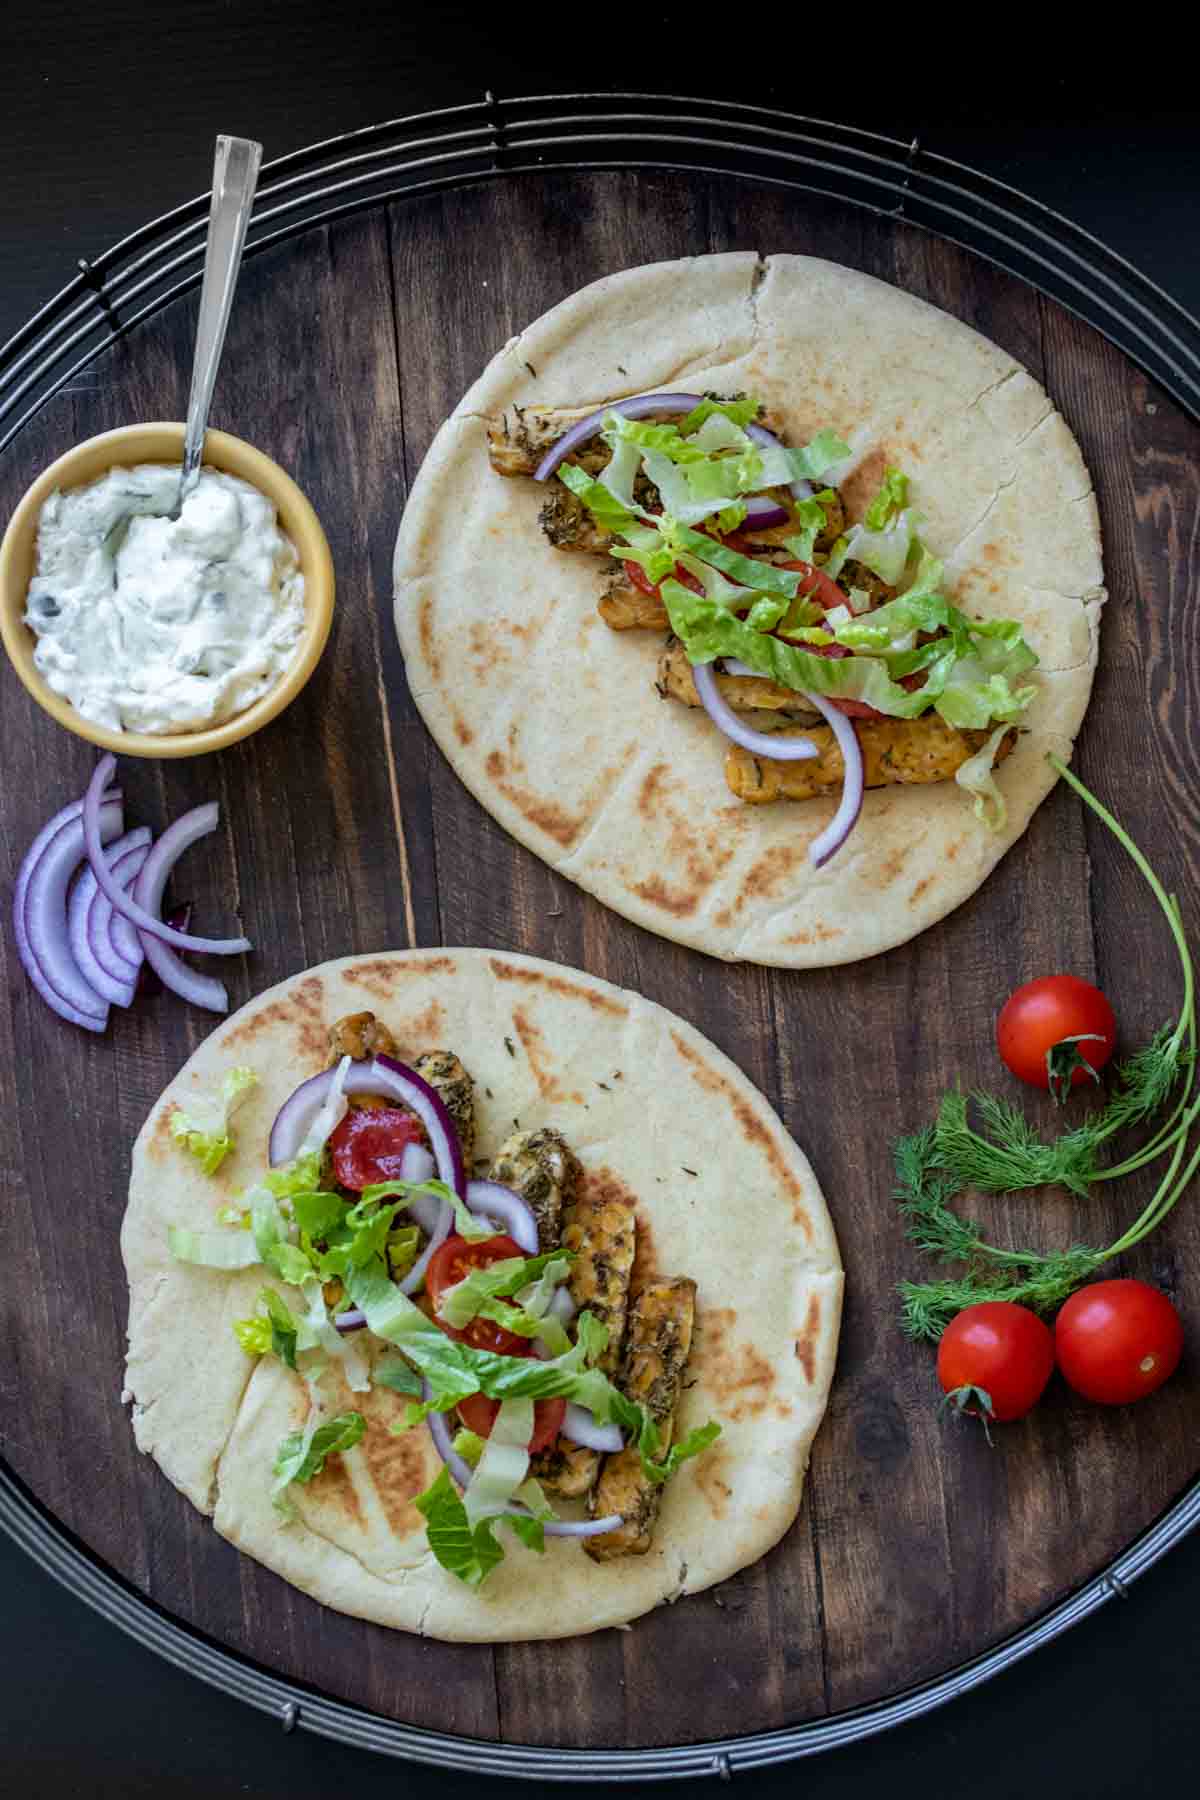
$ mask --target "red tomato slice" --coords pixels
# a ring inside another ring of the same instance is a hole
[[[425,1285],[436,1315],[437,1304],[445,1290],[461,1281],[475,1268],[485,1268],[499,1261],[526,1255],[511,1237],[500,1235],[474,1243],[454,1234],[447,1238],[432,1257],[426,1272]],[[439,1320],[435,1320],[448,1335],[475,1348],[509,1356],[523,1357],[532,1354],[531,1341],[507,1330],[489,1320],[475,1318],[464,1328],[454,1328]]]
[[[801,571],[805,576],[798,589],[799,596],[812,601],[827,611],[847,604],[847,596],[834,580],[816,565],[799,560],[787,560],[774,565],[779,568]]]
[[[661,585],[652,584],[644,570],[635,562],[625,561],[623,565],[631,583],[643,593],[654,598],[661,599]],[[694,592],[699,593],[703,591],[702,585],[694,575],[681,565],[676,565],[674,577],[682,585]]]
[[[403,1109],[380,1106],[371,1108],[351,1107],[329,1139],[336,1182],[344,1188],[357,1193],[373,1184],[400,1179],[403,1154],[409,1144],[425,1142],[423,1130],[415,1116]]]
[[[560,1431],[565,1417],[566,1399],[556,1398],[535,1401],[533,1433],[529,1443],[529,1451],[533,1454],[554,1442]],[[463,1427],[481,1437],[489,1436],[499,1408],[500,1402],[478,1393],[458,1402],[458,1411]]]

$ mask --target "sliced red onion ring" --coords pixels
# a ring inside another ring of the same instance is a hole
[[[598,409],[573,425],[554,445],[538,465],[533,478],[538,481],[546,481],[553,474],[563,460],[580,445],[596,435],[608,413],[615,413],[635,421],[657,413],[668,416],[686,414],[702,403],[703,396],[680,393],[659,393],[615,401]]]
[[[68,941],[76,965],[87,984],[100,996],[111,1004],[127,1008],[133,1003],[137,977],[116,956],[110,942],[105,943],[92,924],[94,902],[100,891],[89,865],[85,864],[76,876],[67,904]],[[110,863],[115,872],[123,862],[128,866],[127,882],[133,880],[137,868],[148,853],[150,832],[143,826],[114,841],[108,851]]]
[[[465,1200],[466,1178],[458,1136],[449,1113],[437,1092],[411,1069],[387,1056],[352,1063],[347,1072],[343,1091],[348,1095],[372,1094],[396,1101],[417,1115],[429,1139],[439,1177]],[[337,1072],[330,1068],[302,1083],[281,1106],[272,1126],[269,1142],[269,1161],[273,1167],[294,1160]]]
[[[441,1205],[438,1217],[424,1250],[408,1272],[398,1284],[401,1294],[410,1295],[418,1290],[424,1280],[425,1274],[431,1259],[448,1237],[453,1223],[453,1209],[447,1201]]]
[[[434,1176],[436,1169],[435,1159],[430,1151],[423,1144],[411,1143],[405,1146],[401,1159],[401,1178],[415,1184],[426,1182]]]
[[[467,1207],[476,1215],[486,1219],[511,1237],[527,1255],[536,1255],[538,1248],[538,1234],[536,1218],[527,1202],[513,1190],[496,1182],[484,1180],[472,1180],[467,1183],[465,1199]]]
[[[790,516],[786,508],[766,496],[751,496],[745,500],[746,516],[739,530],[750,528],[767,529],[788,523]]]
[[[365,1313],[358,1309],[351,1309],[334,1315],[334,1325],[339,1332],[346,1333],[352,1332],[366,1327],[367,1321]]]
[[[801,697],[825,718],[832,729],[843,755],[844,777],[840,804],[829,824],[809,846],[809,857],[814,867],[822,867],[844,843],[857,821],[862,807],[865,783],[862,751],[853,721],[816,692],[806,691]]]
[[[426,1417],[430,1435],[439,1456],[446,1465],[453,1480],[463,1491],[469,1485],[473,1472],[469,1464],[455,1451],[446,1415],[432,1410]],[[602,1534],[617,1529],[624,1521],[622,1515],[611,1515],[602,1519],[582,1521],[548,1520],[543,1523],[546,1536],[583,1538]],[[515,1516],[530,1517],[530,1509],[519,1503],[515,1503],[498,1517]],[[428,1381],[422,1379],[422,1395],[426,1402],[432,1397]]]
[[[216,829],[220,810],[215,802],[194,808],[168,827],[154,846],[139,873],[132,892],[135,906],[156,919],[160,914],[166,882],[177,861],[190,846]],[[138,930],[140,945],[147,961],[167,989],[195,1005],[221,1014],[229,1011],[229,997],[223,982],[188,967],[172,948],[147,930]]]
[[[560,1434],[573,1443],[603,1452],[617,1452],[625,1446],[625,1436],[615,1423],[604,1425],[599,1424],[590,1410],[572,1402],[568,1402]]]
[[[756,754],[775,760],[808,760],[819,756],[817,747],[809,738],[783,738],[774,734],[758,732],[743,724],[721,695],[711,664],[693,664],[692,671],[697,692],[703,706],[713,722],[728,738]]]
[[[21,865],[14,891],[13,918],[19,956],[32,982],[47,1004],[63,1018],[93,1032],[102,1032],[107,1021],[108,1005],[84,978],[72,955],[67,922],[67,889],[84,856],[84,830],[81,808],[67,807],[39,833]],[[117,837],[123,828],[120,799],[101,800],[98,792],[94,816],[96,840],[101,846]]]
[[[750,422],[744,428],[748,436],[753,440],[765,446],[777,448],[783,448],[778,437],[767,428],[755,422]],[[790,484],[790,490],[795,500],[804,500],[810,498],[814,491],[811,483],[804,479],[799,479]]]
[[[139,942],[129,922],[118,918],[96,881],[88,864],[79,877],[80,885],[87,884],[91,892],[86,921],[87,934],[95,956],[115,981],[134,980],[144,960]],[[148,828],[138,827],[110,847],[109,858],[114,877],[126,890],[131,886],[149,853],[152,837]],[[127,931],[132,939],[132,948],[127,947],[124,936]]]
[[[101,850],[101,844],[95,825],[100,796],[116,767],[116,758],[107,753],[97,765],[83,801],[83,825],[87,856],[100,887],[118,913],[127,918],[141,930],[180,950],[206,954],[239,954],[252,948],[249,939],[208,939],[177,931],[139,905],[115,883]],[[157,851],[171,838],[172,827],[158,842]],[[177,823],[182,827],[192,814]]]

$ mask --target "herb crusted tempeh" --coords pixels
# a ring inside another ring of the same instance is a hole
[[[887,718],[855,721],[864,760],[867,788],[939,782],[948,779],[987,742],[988,732],[957,730],[933,713],[911,720]],[[732,794],[748,804],[763,804],[779,800],[804,800],[840,789],[843,781],[843,758],[829,726],[795,726],[780,733],[781,737],[808,736],[818,747],[818,758],[807,761],[778,761],[759,756],[733,744],[725,757],[725,776]],[[1009,755],[1017,739],[1013,730],[1002,739],[996,757],[997,765]]]
[[[718,690],[727,703],[737,710],[779,710],[810,713],[801,694],[767,678],[733,676],[718,672],[716,676]],[[660,694],[690,707],[699,707],[701,703],[690,664],[682,644],[673,638],[658,658],[657,683]]]
[[[416,1058],[411,1066],[438,1094],[450,1115],[458,1134],[465,1166],[468,1172],[472,1169],[476,1142],[476,1128],[474,1094],[474,1080],[454,1053],[446,1050],[425,1052]]]
[[[561,1134],[547,1126],[536,1130],[518,1131],[507,1139],[494,1158],[489,1173],[490,1179],[514,1190],[528,1203],[537,1221],[539,1250],[543,1252],[559,1247],[563,1210],[573,1202],[580,1178],[580,1164]]]
[[[687,1277],[649,1283],[637,1296],[630,1310],[628,1336],[617,1383],[626,1396],[646,1407],[660,1431],[660,1454],[670,1447],[675,1413],[690,1350],[694,1324],[696,1283]],[[598,1561],[649,1551],[662,1490],[644,1474],[638,1449],[632,1446],[605,1457],[598,1480],[589,1497],[589,1514],[596,1519],[619,1513],[625,1522],[614,1531],[584,1541],[587,1553]]]
[[[367,1060],[379,1053],[397,1058],[399,1050],[390,1031],[370,1010],[344,1016],[330,1030],[328,1066],[334,1066],[347,1054],[355,1060]]]

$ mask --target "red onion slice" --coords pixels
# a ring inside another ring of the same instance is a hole
[[[829,824],[809,846],[809,857],[814,867],[822,867],[843,844],[857,822],[862,807],[865,784],[862,751],[853,722],[848,716],[815,692],[807,691],[801,697],[825,718],[832,729],[843,755],[844,777],[840,804]]]
[[[547,1311],[565,1325],[573,1319],[578,1310],[565,1285],[560,1285],[555,1291],[550,1301]]]
[[[368,1322],[365,1313],[358,1309],[351,1309],[335,1315],[333,1321],[336,1328],[339,1332],[346,1333],[352,1332],[366,1327]]]
[[[590,1410],[572,1402],[568,1402],[560,1434],[573,1443],[602,1452],[614,1453],[621,1450],[625,1444],[625,1436],[615,1423],[604,1425],[599,1424]]]
[[[100,891],[89,866],[85,863],[76,876],[67,904],[67,931],[72,957],[83,978],[96,993],[111,1004],[127,1009],[132,1003],[136,988],[136,974],[117,958],[110,941],[106,942],[94,925],[94,904]],[[124,862],[127,866],[128,876],[116,875],[127,884],[133,880],[137,868],[147,855],[150,833],[144,827],[128,833],[113,842],[108,852],[110,863],[116,873]]]
[[[433,1256],[449,1236],[454,1216],[452,1206],[447,1202],[443,1202],[434,1228],[424,1249],[410,1270],[397,1285],[401,1294],[410,1295],[418,1290],[423,1283],[426,1271]]]
[[[107,1002],[87,983],[72,954],[67,923],[67,891],[85,852],[82,811],[67,807],[39,833],[21,865],[14,891],[13,921],[19,956],[34,986],[54,1012],[70,1022],[97,1033],[104,1030],[108,1014]],[[123,825],[120,800],[101,801],[98,792],[94,823],[97,842],[101,846],[119,836]]]
[[[139,905],[119,887],[114,880],[103,856],[95,822],[100,796],[115,769],[116,758],[107,753],[97,765],[83,802],[83,825],[87,855],[101,889],[119,914],[127,918],[141,930],[180,950],[201,954],[238,954],[253,948],[248,939],[208,939],[177,931]],[[159,849],[170,837],[170,829],[159,841]]]
[[[692,671],[699,699],[712,721],[727,737],[755,754],[775,760],[808,760],[819,756],[817,747],[809,738],[782,738],[775,734],[757,732],[742,723],[720,693],[711,664],[693,664]]]
[[[346,1073],[343,1091],[347,1096],[370,1094],[396,1101],[417,1115],[429,1139],[439,1177],[465,1200],[466,1180],[457,1131],[440,1095],[413,1070],[389,1057],[381,1056],[352,1063]],[[282,1105],[272,1125],[268,1149],[270,1165],[275,1166],[294,1160],[338,1072],[330,1068],[302,1083]]]
[[[469,1485],[473,1472],[469,1464],[455,1451],[446,1415],[434,1410],[427,1415],[427,1423],[434,1446],[459,1488],[463,1490]],[[570,1521],[553,1519],[542,1522],[546,1536],[583,1538],[598,1535],[617,1529],[624,1521],[622,1515],[610,1515],[600,1520]],[[519,1503],[515,1503],[498,1516],[532,1517],[530,1509]],[[432,1397],[428,1381],[422,1379],[422,1397],[427,1401]]]
[[[767,529],[788,523],[791,516],[786,508],[766,496],[751,496],[745,500],[746,515],[739,529],[744,531],[749,528]]]
[[[213,802],[190,810],[167,829],[153,847],[138,876],[133,889],[133,903],[151,917],[159,917],[167,880],[177,861],[190,846],[217,828],[220,808]],[[172,948],[148,931],[139,930],[140,945],[147,960],[166,988],[182,998],[207,1010],[225,1014],[229,1009],[228,991],[220,980],[189,968]]]
[[[544,482],[553,474],[563,460],[580,445],[597,434],[608,414],[613,413],[635,420],[655,414],[670,416],[687,414],[702,403],[703,396],[679,393],[659,393],[615,401],[598,409],[573,425],[545,455],[535,471],[533,479]]]
[[[91,892],[86,921],[86,930],[94,955],[115,981],[134,980],[144,960],[139,942],[131,925],[117,916],[96,882],[88,864],[79,876],[79,885],[87,884]],[[126,890],[131,886],[144,863],[152,842],[149,828],[138,827],[113,844],[108,853],[114,877]],[[132,947],[127,946],[124,935],[127,931],[132,938]]]
[[[536,1255],[538,1250],[538,1235],[536,1218],[527,1202],[510,1188],[489,1180],[472,1180],[467,1183],[465,1201],[470,1211],[496,1225],[499,1231],[507,1233],[528,1256]]]
[[[401,1178],[416,1184],[426,1182],[434,1176],[436,1169],[436,1164],[432,1153],[422,1144],[410,1143],[404,1147],[401,1159]]]

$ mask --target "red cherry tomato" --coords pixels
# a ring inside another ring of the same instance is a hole
[[[1096,1072],[1109,1061],[1116,1043],[1116,1019],[1108,1000],[1094,985],[1069,974],[1039,978],[1017,989],[1002,1008],[997,1021],[997,1046],[1002,1060],[1015,1076],[1033,1086],[1052,1090],[1056,1099],[1065,1100],[1069,1087],[1097,1078]]]
[[[1064,1303],[1055,1321],[1055,1346],[1059,1366],[1070,1387],[1087,1398],[1103,1404],[1120,1405],[1133,1402],[1161,1386],[1177,1368],[1183,1349],[1183,1328],[1175,1307],[1160,1291],[1138,1280],[1114,1279],[1082,1287]]]
[[[408,1145],[425,1141],[422,1127],[414,1115],[402,1109],[381,1106],[368,1108],[351,1107],[330,1137],[329,1144],[332,1155],[335,1180],[342,1187],[357,1193],[373,1184],[400,1179],[403,1154]]]
[[[461,1281],[475,1268],[485,1268],[501,1260],[524,1257],[525,1253],[511,1237],[500,1235],[478,1242],[472,1242],[454,1234],[446,1239],[431,1259],[426,1272],[425,1285],[436,1315],[437,1304],[445,1290]],[[473,1347],[508,1356],[526,1356],[532,1353],[531,1340],[510,1332],[489,1320],[475,1318],[465,1328],[453,1328],[438,1318],[437,1322],[449,1336]]]
[[[640,565],[634,562],[624,561],[623,566],[631,583],[643,593],[654,598],[661,599],[661,584],[653,584]],[[703,592],[702,583],[688,570],[677,563],[673,577],[682,585],[696,593]]]
[[[535,1453],[553,1443],[559,1434],[565,1417],[566,1399],[556,1398],[535,1401],[533,1432],[529,1445],[530,1454]],[[477,1392],[458,1403],[458,1411],[463,1427],[481,1437],[489,1436],[499,1408],[499,1402]]]
[[[1008,1422],[1022,1417],[1033,1408],[1046,1386],[1055,1365],[1054,1339],[1048,1327],[1030,1310],[1011,1302],[983,1302],[965,1308],[950,1323],[940,1340],[937,1363],[938,1380],[945,1394],[960,1411],[983,1417],[985,1421]]]

